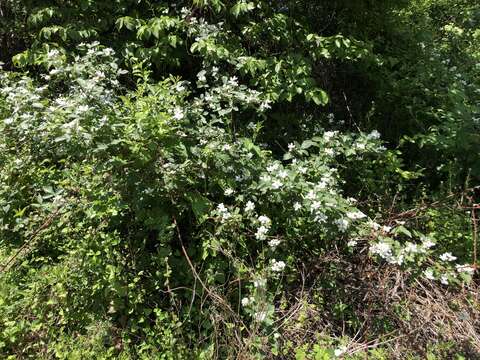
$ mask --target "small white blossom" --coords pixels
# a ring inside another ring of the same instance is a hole
[[[271,106],[269,102],[267,101],[263,101],[260,105],[259,110],[260,112],[264,112],[266,110],[271,108]]]
[[[270,248],[275,249],[281,242],[281,240],[277,239],[273,239],[268,242],[269,247],[272,247]]]
[[[246,307],[247,306],[250,304],[250,299],[246,297],[244,298],[242,298],[241,302],[242,306]]]
[[[383,258],[389,260],[392,256],[392,250],[390,244],[382,242],[378,242],[380,243],[375,244],[370,247],[370,251],[372,254],[376,254]]]
[[[426,249],[428,249],[434,247],[436,244],[435,243],[428,239],[426,239],[422,244],[422,246]]]
[[[335,223],[339,229],[339,230],[343,232],[347,230],[349,225],[349,223],[347,219],[337,219],[335,222]]]
[[[295,144],[291,143],[288,144],[288,149],[289,151],[293,151],[295,148]]]
[[[288,176],[288,172],[284,170],[283,170],[279,172],[278,176],[283,179],[287,177]]]
[[[366,149],[366,145],[365,143],[357,142],[355,145],[356,148],[360,150],[364,150]]]
[[[314,201],[310,206],[311,211],[314,212],[320,208],[322,204],[318,201]]]
[[[279,164],[277,163],[273,163],[275,164],[269,165],[266,169],[269,173],[274,172],[278,170],[279,166]]]
[[[379,139],[381,135],[377,130],[374,130],[369,134],[366,136],[370,139]]]
[[[325,140],[329,140],[336,135],[336,132],[334,131],[328,131],[326,132],[325,132],[323,136],[324,136]]]
[[[440,282],[445,285],[448,285],[449,284],[448,279],[449,278],[445,275],[442,275],[440,279]]]
[[[266,239],[266,236],[269,230],[270,229],[263,225],[261,225],[257,230],[257,231],[255,235],[258,240],[262,241]]]
[[[417,244],[414,244],[410,242],[407,242],[406,246],[404,248],[405,252],[414,253],[412,254],[419,252],[419,248],[418,248]]]
[[[272,184],[272,189],[276,190],[281,188],[283,185],[283,183],[278,180],[275,180]]]
[[[353,220],[361,219],[366,217],[366,215],[360,211],[355,211],[357,212],[347,212],[346,215],[349,218]]]
[[[457,272],[462,273],[467,273],[471,275],[473,275],[475,271],[475,268],[472,266],[467,264],[463,265],[457,264],[456,267]]]
[[[224,193],[226,195],[224,196],[229,196],[233,195],[234,191],[232,188],[227,188]]]
[[[258,217],[258,220],[261,224],[266,226],[270,226],[271,222],[271,219],[264,215],[262,215]]]
[[[374,230],[379,230],[381,226],[377,223],[372,221],[370,223],[369,221],[369,226]]]
[[[252,201],[248,201],[245,206],[245,210],[246,212],[250,212],[254,210],[255,209],[255,205]]]
[[[348,241],[347,246],[350,247],[355,247],[357,244],[358,243],[357,240],[353,239],[353,240]]]
[[[198,81],[201,82],[206,82],[207,80],[205,74],[206,76],[206,72],[207,71],[204,70],[200,71],[197,75]]]
[[[271,269],[275,272],[279,272],[283,271],[286,265],[283,261],[276,261],[274,258],[272,261]]]
[[[184,118],[184,113],[182,109],[178,107],[177,106],[174,110],[174,113],[173,118],[177,120],[180,120]]]
[[[453,261],[457,259],[458,258],[454,256],[449,252],[447,252],[445,253],[440,256],[440,260],[445,261]]]
[[[335,151],[331,148],[327,148],[323,151],[328,155],[331,156],[335,155]]]
[[[80,105],[79,107],[78,105],[77,111],[81,113],[83,113],[89,111],[90,109],[88,105]]]
[[[221,203],[217,206],[217,210],[220,215],[222,218],[222,220],[228,220],[231,216],[230,212],[228,210],[224,205],[225,204]]]
[[[334,354],[337,358],[338,357],[342,355],[346,352],[346,347],[344,346],[342,346],[334,350]]]
[[[402,265],[404,260],[404,256],[403,254],[399,254],[399,255],[395,257],[391,257],[386,259],[390,264]]]
[[[382,231],[386,233],[389,233],[392,229],[392,227],[390,226],[382,226]]]
[[[293,207],[295,211],[299,211],[302,207],[302,205],[298,202],[296,202],[293,206]]]
[[[431,269],[427,269],[424,271],[424,275],[427,279],[431,280],[435,280],[435,278],[432,270]]]

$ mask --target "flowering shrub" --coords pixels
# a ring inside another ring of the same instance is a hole
[[[389,1],[367,10],[362,2],[341,5],[343,17],[323,31],[311,13],[332,11],[331,4],[283,2],[209,0],[168,4],[162,1],[137,9],[127,1],[110,4],[83,2],[56,7],[42,0],[29,16],[32,46],[14,57],[18,72],[0,69],[0,354],[12,357],[69,358],[239,358],[345,358],[358,352],[381,358],[371,344],[388,343],[401,325],[407,340],[416,334],[404,324],[419,322],[419,310],[431,296],[426,289],[451,295],[475,286],[476,260],[469,250],[476,247],[476,220],[472,191],[464,190],[455,205],[453,191],[443,198],[444,175],[425,180],[435,166],[449,168],[451,191],[456,178],[471,179],[460,174],[471,161],[476,139],[475,116],[465,122],[459,118],[476,114],[473,70],[471,83],[450,68],[441,78],[454,81],[446,93],[439,93],[439,104],[421,108],[429,116],[425,131],[398,131],[385,125],[390,118],[377,119],[387,108],[387,98],[408,85],[398,79],[389,45],[377,50],[361,39],[379,31],[367,20],[380,10],[399,23],[409,18],[416,5],[397,12]],[[476,59],[474,30],[451,19],[441,26],[442,46],[420,45],[422,56],[431,56],[430,68],[443,68],[442,59],[458,45]],[[355,86],[389,71],[392,91],[376,104],[369,95],[358,96]],[[461,319],[476,321],[475,300],[465,295],[465,303],[443,304],[440,309],[461,308]],[[469,132],[468,150],[455,173],[455,156],[462,132]],[[475,338],[474,324],[459,334],[453,340]],[[111,11],[112,17],[91,22],[90,15]],[[340,85],[346,73],[351,77],[351,89]],[[425,146],[428,155],[415,154],[416,145]],[[424,333],[433,334],[445,324],[435,322],[435,331],[428,327]],[[361,27],[363,31],[350,28],[351,18]],[[412,300],[409,290],[419,294],[420,301]],[[108,40],[113,27],[119,38]],[[426,92],[436,95],[437,84]],[[339,27],[348,35],[334,35]],[[422,84],[431,81],[417,74]],[[465,212],[467,198],[472,212]]]

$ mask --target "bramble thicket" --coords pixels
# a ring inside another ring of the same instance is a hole
[[[2,0],[0,6],[0,357],[7,359],[437,359],[480,359],[479,245],[480,176],[480,3],[470,0],[343,0],[321,1],[289,0],[111,0]]]

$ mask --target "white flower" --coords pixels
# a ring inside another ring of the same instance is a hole
[[[229,196],[233,195],[234,191],[232,188],[227,188],[224,193],[226,195],[224,196]]]
[[[326,148],[324,151],[327,155],[332,156],[336,153],[335,152],[332,148]]]
[[[228,210],[224,205],[225,204],[221,203],[217,206],[217,210],[220,215],[222,218],[222,220],[228,220],[231,216],[230,212]]]
[[[430,240],[429,239],[425,240],[422,244],[422,246],[426,249],[428,249],[435,246],[436,244]]]
[[[275,249],[281,242],[281,240],[277,239],[273,239],[268,242],[269,247],[272,247],[270,248]]]
[[[358,243],[357,240],[350,240],[347,244],[348,247],[355,247],[357,244]]]
[[[404,249],[406,253],[407,252],[414,253],[420,252],[419,251],[417,244],[414,244],[408,241]]]
[[[270,218],[266,217],[268,216],[262,215],[258,217],[258,221],[263,225],[268,226],[270,226],[271,222]]]
[[[336,132],[334,131],[328,131],[324,133],[324,137],[327,141],[329,140],[336,135]]]
[[[315,188],[318,190],[322,190],[326,188],[327,186],[327,181],[326,183],[325,179],[321,179],[323,180],[317,184],[316,184]]]
[[[380,229],[381,226],[377,223],[372,221],[370,222],[369,223],[370,227],[374,230],[376,230]]]
[[[367,135],[367,138],[372,139],[379,139],[381,135],[377,130],[373,130],[370,134]]]
[[[256,233],[255,235],[258,240],[262,241],[266,239],[266,236],[269,230],[266,226],[263,225],[258,228]]]
[[[322,204],[318,201],[314,201],[310,206],[311,211],[314,212],[320,208]]]
[[[233,86],[237,86],[238,84],[238,78],[235,76],[232,77],[228,80],[228,84]]]
[[[224,220],[228,220],[231,216],[232,215],[228,212],[222,214],[222,219]]]
[[[229,151],[231,149],[231,145],[227,144],[226,144],[222,146],[222,150],[225,151]]]
[[[279,169],[279,165],[278,163],[274,163],[274,164],[268,166],[266,169],[268,172],[274,172]]]
[[[280,180],[275,180],[272,184],[272,189],[276,190],[281,188],[283,186],[282,182],[278,181]]]
[[[250,299],[246,297],[244,298],[242,298],[241,303],[243,307],[244,305],[244,307],[249,305],[250,303]]]
[[[97,71],[96,70],[95,75],[98,79],[104,79],[105,77],[105,73],[101,71]]]
[[[206,82],[206,79],[207,81],[205,74],[206,76],[206,72],[207,71],[204,70],[200,71],[197,75],[198,81],[202,82]]]
[[[404,256],[405,255],[401,254],[396,257],[393,257],[387,258],[387,261],[391,264],[402,265],[404,260]]]
[[[356,148],[360,150],[365,150],[366,146],[366,144],[364,143],[357,142],[355,145]]]
[[[349,225],[349,223],[347,219],[337,219],[335,222],[336,225],[338,226],[339,230],[343,232],[347,230]]]
[[[445,275],[442,275],[440,279],[440,282],[445,285],[448,285],[449,284],[448,279],[449,278]]]
[[[245,206],[245,211],[248,212],[253,211],[255,209],[255,205],[252,201],[248,201]]]
[[[338,357],[342,355],[346,352],[346,347],[344,346],[342,346],[340,347],[336,349],[335,349],[334,354],[337,358]]]
[[[295,144],[291,143],[288,144],[288,149],[289,151],[293,151],[295,148]]]
[[[298,202],[296,202],[293,206],[294,210],[297,211],[301,209],[302,207],[302,205]]]
[[[317,222],[321,223],[326,222],[327,218],[328,219],[326,215],[324,213],[318,212],[315,215],[314,221],[315,220]]]
[[[390,259],[392,255],[392,251],[391,247],[388,243],[380,242],[376,244],[375,244],[370,247],[370,252],[373,254],[377,254],[381,257],[385,259]]]
[[[445,253],[440,256],[440,260],[445,261],[453,261],[457,259],[458,258],[454,256],[449,252],[447,252]]]
[[[286,265],[283,261],[276,261],[274,258],[272,261],[271,269],[275,272],[279,272],[283,271]]]
[[[288,175],[288,172],[284,170],[283,170],[279,172],[278,176],[283,179],[284,177],[285,179]]]
[[[462,273],[467,273],[471,275],[473,275],[475,271],[475,268],[472,266],[467,264],[463,265],[457,264],[456,267],[457,272]]]
[[[353,220],[365,218],[366,216],[365,214],[360,211],[355,211],[357,212],[347,212],[346,215],[349,218]]]
[[[174,109],[174,113],[173,118],[177,120],[179,120],[183,119],[184,115],[184,113],[182,109],[178,107],[177,107]]]
[[[78,105],[77,111],[81,113],[89,111],[89,109],[90,109],[88,105],[80,105],[79,107]]]
[[[382,226],[382,230],[386,233],[389,233],[392,229],[392,227],[388,226]]]
[[[427,279],[431,280],[435,280],[435,278],[432,270],[431,269],[427,269],[424,271],[424,275]]]
[[[271,108],[271,106],[269,102],[265,100],[261,103],[259,108],[260,112],[262,112],[266,110]]]

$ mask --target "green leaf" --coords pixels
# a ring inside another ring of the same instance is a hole
[[[188,197],[192,207],[192,211],[193,211],[198,221],[201,223],[205,220],[203,216],[209,213],[211,208],[212,208],[212,203],[205,197],[199,193],[191,193],[186,196]]]

